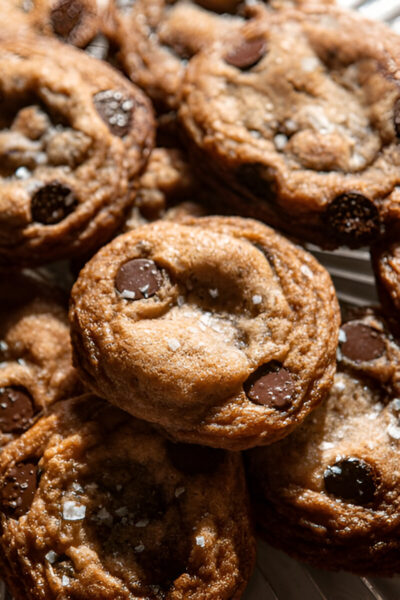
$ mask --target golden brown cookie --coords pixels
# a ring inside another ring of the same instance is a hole
[[[62,45],[52,40],[13,41],[9,39],[0,41],[0,190],[0,267],[9,267],[13,265],[42,263],[60,258],[68,258],[86,253],[108,240],[124,219],[124,212],[134,199],[133,184],[146,162],[153,142],[154,128],[150,104],[142,93],[110,67],[69,46]]]
[[[184,151],[178,148],[171,148],[157,147],[152,152],[145,171],[138,181],[134,206],[128,214],[124,227],[124,231],[129,231],[139,226],[161,218],[166,219],[177,220],[186,216],[204,216],[207,210],[198,203],[204,193],[204,187],[195,175],[185,156]]]
[[[27,33],[55,36],[64,42],[83,47],[94,37],[98,30],[100,22],[100,16],[96,0],[2,0],[1,13],[12,17],[8,26],[16,28],[20,34]]]
[[[18,276],[0,276],[0,445],[3,445],[30,427],[38,413],[57,401],[79,391],[81,387],[75,370],[72,365],[72,356],[67,313],[67,300],[42,277],[34,273],[27,272]]]
[[[381,301],[386,313],[394,318],[398,321],[397,317],[400,310],[400,249],[398,231],[391,239],[385,240],[381,243],[374,246],[371,251],[372,263],[374,268],[377,286]]]
[[[82,271],[72,290],[70,317],[76,365],[84,381],[95,391],[134,415],[159,425],[174,439],[230,449],[241,449],[274,441],[288,434],[324,397],[332,383],[339,322],[336,296],[328,273],[313,257],[260,223],[237,218],[208,217],[186,220],[180,224],[162,221],[140,227],[117,238],[98,252]]]
[[[271,543],[301,560],[329,569],[343,569],[365,574],[391,575],[400,572],[399,532],[400,528],[400,474],[398,468],[398,458],[400,438],[400,347],[379,313],[369,310],[351,317],[341,328],[338,356],[338,371],[328,399],[292,434],[282,441],[270,447],[253,449],[247,455],[254,507],[261,534]]]
[[[339,245],[359,246],[374,241],[399,221],[400,147],[399,143],[400,127],[399,62],[400,38],[384,25],[366,20],[356,13],[337,8],[313,5],[297,10],[266,11],[237,30],[235,39],[221,40],[201,52],[190,61],[184,82],[180,114],[196,163],[209,183],[216,180],[231,191],[225,197],[231,211],[247,216],[254,216],[305,240],[332,247]]]
[[[96,397],[90,395],[60,404],[52,413],[40,419],[36,425],[4,450],[0,458],[0,500],[2,531],[0,538],[0,564],[7,583],[16,600],[57,600],[61,598],[79,600],[130,600],[134,599],[169,600],[239,600],[253,569],[255,550],[249,517],[247,495],[240,454],[195,446],[174,444],[165,440],[146,423],[139,421]]]

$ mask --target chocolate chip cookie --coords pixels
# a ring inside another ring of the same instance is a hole
[[[127,600],[132,598],[214,600],[239,600],[253,569],[255,550],[249,517],[247,496],[240,454],[169,442],[157,434],[149,425],[130,416],[96,397],[88,395],[74,400],[60,403],[54,412],[42,418],[18,440],[9,445],[0,457],[0,504],[2,528],[0,539],[0,564],[7,583],[16,600],[29,600],[69,598],[85,600]]]
[[[237,30],[235,39],[223,40],[197,54],[189,63],[183,88],[180,114],[196,164],[211,184],[214,179],[231,191],[226,197],[232,211],[249,216],[255,216],[302,239],[330,247],[345,245],[354,247],[370,243],[399,221],[400,145],[399,37],[384,25],[366,20],[356,13],[337,8],[314,5],[276,11],[266,11]]]
[[[161,218],[174,220],[179,219],[183,216],[205,216],[206,210],[197,201],[201,199],[205,187],[197,179],[182,150],[178,148],[170,148],[158,147],[153,150],[145,171],[138,181],[135,202],[134,206],[128,214],[124,227],[125,232],[134,228]]]
[[[377,283],[377,287],[381,301],[386,313],[396,319],[400,310],[400,251],[399,236],[395,235],[389,240],[384,240],[381,244],[377,244],[372,248],[371,255]]]
[[[132,81],[142,87],[157,104],[162,107],[176,108],[179,103],[180,86],[188,60],[204,46],[238,28],[245,21],[239,14],[247,3],[236,0],[189,1],[145,0],[114,0],[114,43],[120,50],[118,56],[121,64]]]
[[[52,287],[44,278],[34,273],[27,272],[20,275],[1,277],[0,290],[0,445],[3,445],[27,429],[33,422],[38,413],[59,399],[67,397],[80,389],[81,385],[72,364],[72,357],[67,312],[67,302],[60,292]]]
[[[399,547],[400,516],[400,474],[398,468],[398,458],[400,434],[400,348],[379,313],[368,310],[364,314],[354,315],[341,328],[338,352],[338,371],[328,399],[289,437],[275,445],[250,451],[247,456],[256,516],[262,534],[268,541],[300,559],[325,568],[350,570],[354,572],[389,575],[400,572]]]
[[[105,242],[124,220],[124,212],[134,199],[133,184],[146,162],[153,142],[154,126],[150,104],[142,93],[111,68],[75,49],[52,40],[40,41],[15,41],[9,39],[0,41],[0,188],[0,266],[29,265],[83,254]]]
[[[99,13],[96,0],[2,0],[1,13],[9,13],[12,18],[9,26],[18,28],[19,33],[32,33],[55,36],[64,42],[83,47],[96,35],[99,25]]]
[[[157,424],[174,439],[230,449],[241,449],[274,441],[288,434],[326,395],[333,378],[339,321],[336,297],[329,275],[314,258],[260,223],[237,218],[207,217],[177,223],[162,221],[140,227],[117,238],[103,249],[85,266],[72,290],[70,317],[76,365],[84,381],[95,391],[134,415]]]

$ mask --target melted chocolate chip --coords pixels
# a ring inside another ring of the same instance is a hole
[[[397,137],[400,138],[400,98],[398,98],[395,103],[394,108],[394,124],[395,132]]]
[[[260,37],[248,40],[244,40],[227,54],[225,55],[224,60],[229,64],[242,70],[246,70],[251,68],[257,64],[265,55],[267,50],[266,42],[263,38]]]
[[[106,90],[97,93],[93,98],[95,107],[99,115],[109,128],[112,134],[119,137],[123,137],[128,134],[131,128],[134,105],[134,100],[126,95],[122,92],[117,90]]]
[[[53,30],[56,35],[64,40],[68,40],[72,32],[79,26],[82,21],[84,13],[84,6],[80,0],[59,0],[53,7],[50,13],[50,22]]]
[[[367,197],[355,192],[339,195],[328,207],[323,218],[326,223],[337,240],[341,243],[351,245],[355,243],[366,243],[372,241],[379,235],[380,229],[380,220],[378,209]]]
[[[350,322],[345,324],[342,328],[346,338],[341,345],[341,353],[347,358],[355,362],[373,361],[383,355],[385,351],[385,344],[381,334],[373,328],[361,323],[355,322]]]
[[[45,185],[36,192],[32,198],[31,203],[31,211],[33,221],[48,225],[58,223],[68,216],[74,209],[77,204],[76,197],[69,187],[58,182],[54,181]]]
[[[29,509],[33,500],[37,486],[37,465],[31,462],[17,464],[9,470],[4,480],[0,493],[0,498],[1,510],[9,516],[17,518],[26,513]]]
[[[325,488],[328,493],[347,501],[360,505],[372,503],[376,490],[376,485],[374,473],[372,467],[363,460],[353,457],[337,461],[334,465],[328,466],[324,473],[324,480]]]
[[[179,443],[175,443],[167,441],[166,446],[168,457],[175,468],[185,474],[191,475],[200,474],[211,474],[216,470],[224,459],[224,451],[217,449],[196,445]]]
[[[161,273],[157,265],[152,260],[144,259],[134,259],[122,265],[118,271],[115,280],[115,287],[120,293],[128,299],[137,300],[151,297],[158,291],[162,284],[162,278]]]
[[[242,0],[196,0],[196,3],[206,9],[219,13],[228,13],[235,14]]]
[[[26,431],[31,423],[34,412],[32,399],[26,391],[21,389],[10,387],[5,388],[0,388],[0,431],[4,433],[14,433]]]
[[[272,408],[286,408],[291,404],[295,391],[294,381],[290,372],[275,361],[262,366],[252,374],[244,385],[245,392],[249,399],[255,403],[265,405]]]

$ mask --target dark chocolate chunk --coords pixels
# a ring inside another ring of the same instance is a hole
[[[157,265],[152,260],[144,259],[134,259],[122,265],[118,271],[115,280],[115,286],[118,291],[128,299],[137,300],[151,297],[158,291],[162,284],[162,275]]]
[[[40,188],[33,196],[31,202],[31,206],[32,220],[46,225],[50,225],[60,222],[65,218],[73,211],[77,204],[76,198],[72,190],[67,186],[55,181],[53,181]]]
[[[385,351],[385,344],[381,334],[370,326],[357,322],[349,322],[342,326],[342,330],[347,338],[341,344],[341,353],[347,358],[355,362],[371,361],[376,359],[383,355]]]
[[[196,445],[180,443],[175,443],[167,441],[166,445],[168,457],[175,468],[188,475],[193,474],[209,474],[215,471],[223,460],[225,454],[223,450]]]
[[[242,70],[246,70],[251,68],[257,64],[265,55],[267,50],[266,41],[261,37],[252,39],[244,40],[228,53],[225,55],[224,60],[229,64]]]
[[[128,134],[131,128],[134,105],[134,100],[126,95],[122,92],[117,90],[106,90],[96,93],[93,99],[95,107],[99,115],[109,128],[112,134],[119,137],[123,137]]]
[[[352,503],[362,505],[371,503],[374,499],[376,488],[376,482],[374,472],[371,466],[363,460],[354,457],[351,457],[338,461],[334,465],[328,466],[324,473],[324,482],[326,491],[330,494]]]
[[[290,372],[275,361],[271,361],[270,363],[263,365],[252,374],[244,385],[245,392],[249,399],[256,403],[264,405],[273,408],[287,408],[292,402],[295,391],[294,381]]]
[[[17,464],[9,470],[3,482],[0,492],[0,500],[1,510],[8,516],[18,518],[29,510],[31,504],[34,497],[37,486],[37,465],[32,462],[26,462]]]
[[[335,238],[341,243],[350,245],[370,242],[377,238],[380,232],[380,219],[377,207],[367,197],[355,192],[350,192],[339,196],[328,206],[324,214],[323,219],[328,226]]]
[[[84,6],[80,0],[58,0],[52,8],[50,14],[50,22],[53,30],[56,35],[64,40],[68,41],[69,37],[77,27],[81,24],[84,14]]]
[[[31,398],[25,390],[11,387],[0,388],[0,431],[4,433],[14,433],[26,431],[31,423],[34,412],[33,403]]]
[[[394,126],[396,134],[397,137],[400,138],[400,98],[398,98],[395,103],[394,108]]]
[[[235,14],[242,0],[196,0],[197,4],[206,9],[212,11],[222,14],[222,13],[226,13]]]

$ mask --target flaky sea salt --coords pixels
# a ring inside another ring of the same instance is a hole
[[[139,553],[143,552],[145,548],[145,547],[141,542],[138,546],[134,547],[134,550]]]
[[[344,343],[347,341],[347,337],[345,331],[342,329],[340,329],[339,332],[339,342]]]
[[[319,65],[319,60],[315,57],[306,57],[302,59],[301,63],[301,67],[303,71],[307,72],[311,72],[315,70]]]
[[[146,527],[149,523],[149,519],[141,519],[135,523],[135,527],[141,528]]]
[[[214,288],[216,289],[209,289],[208,291],[211,297],[213,298],[217,298],[219,296],[219,292],[218,289]]]
[[[286,135],[284,134],[278,134],[274,136],[274,141],[275,147],[279,150],[283,150],[285,147],[288,141],[288,139]]]
[[[63,575],[62,578],[62,586],[66,586],[69,585],[70,580],[69,579],[66,575]]]
[[[122,298],[127,299],[135,299],[135,295],[136,295],[134,291],[127,290],[123,290],[121,294]]]
[[[262,296],[257,294],[252,296],[252,301],[254,305],[256,305],[261,304],[262,300]]]
[[[304,275],[310,279],[313,278],[313,273],[310,268],[306,265],[301,265],[300,270]]]
[[[45,555],[45,559],[51,564],[52,564],[57,560],[58,556],[58,554],[52,550],[51,550]]]
[[[125,506],[124,506],[115,510],[115,514],[120,517],[122,517],[127,516],[129,512],[127,507]]]
[[[395,440],[400,440],[400,428],[398,425],[392,424],[387,427],[387,432],[390,437]]]
[[[182,307],[185,302],[185,300],[184,296],[178,296],[177,301],[178,306],[181,307]]]
[[[185,488],[183,487],[178,487],[177,489],[176,487],[175,493],[175,497],[177,498],[182,495],[185,491]]]
[[[69,521],[76,521],[84,519],[86,512],[86,506],[77,504],[73,501],[66,501],[63,505],[63,519]]]
[[[205,545],[205,540],[204,536],[196,536],[196,544],[201,547],[204,547]]]
[[[181,345],[179,341],[175,338],[169,338],[167,341],[168,346],[172,351],[176,351]]]

